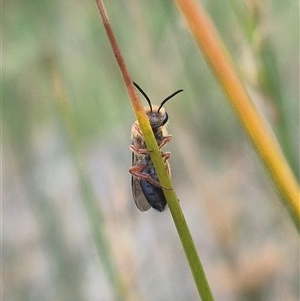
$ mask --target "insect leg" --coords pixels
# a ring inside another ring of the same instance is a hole
[[[168,136],[164,136],[162,142],[159,146],[159,150],[160,149],[165,145],[172,140],[172,135],[166,135]]]
[[[129,171],[132,175],[141,180],[147,181],[148,182],[155,186],[168,190],[170,190],[173,188],[168,188],[161,184],[157,181],[150,176],[152,175],[143,174],[142,171],[144,170],[145,166],[141,165],[135,165],[129,169]]]
[[[132,152],[140,154],[148,154],[152,152],[151,150],[143,149],[144,148],[139,148],[135,145],[134,144],[130,144],[129,147]]]
[[[170,156],[171,158],[171,153],[170,152],[166,152],[161,154],[163,159],[164,163],[168,160],[169,160]]]
[[[134,128],[138,133],[140,136],[143,136],[143,134],[138,124],[136,123],[135,122],[133,126]]]
[[[139,176],[141,173],[145,168],[145,166],[143,165],[134,165],[136,166],[132,166],[129,170],[130,173],[138,178],[140,178],[140,176]]]

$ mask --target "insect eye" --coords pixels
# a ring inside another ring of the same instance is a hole
[[[166,111],[165,114],[164,114],[162,122],[160,124],[153,126],[152,125],[152,129],[156,129],[166,124],[168,120],[168,115]]]
[[[168,120],[168,115],[166,111],[164,117],[163,121],[161,125],[162,125],[166,124]]]

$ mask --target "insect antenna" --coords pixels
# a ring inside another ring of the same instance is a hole
[[[148,96],[147,95],[137,83],[133,82],[134,86],[140,91],[140,93],[144,96],[148,103],[150,108],[151,113],[152,111],[152,105],[150,100]]]
[[[181,90],[178,90],[173,93],[165,99],[163,100],[158,109],[158,114],[160,110],[165,103],[170,99],[179,93],[183,91],[183,89],[179,89]]]

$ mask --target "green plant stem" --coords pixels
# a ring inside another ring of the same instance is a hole
[[[164,193],[178,233],[186,255],[199,294],[203,301],[209,301],[213,300],[213,297],[201,263],[188,227],[175,192],[172,186],[170,178],[167,172],[159,149],[147,116],[136,92],[134,86],[118,45],[109,22],[107,14],[105,10],[103,2],[100,0],[96,0],[97,7],[113,51],[121,73],[126,86],[129,97],[134,111],[145,140],[148,150],[151,150],[150,156],[161,184],[170,189],[164,189]]]

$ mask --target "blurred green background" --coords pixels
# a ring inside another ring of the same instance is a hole
[[[2,163],[3,167],[2,230],[2,300],[73,300],[198,300],[196,289],[168,209],[162,213],[151,210],[143,214],[136,208],[131,195],[129,168],[131,163],[130,130],[135,118],[96,8],[94,1],[11,1],[2,4]],[[216,300],[299,300],[299,265],[298,234],[274,187],[205,61],[188,32],[174,4],[170,1],[122,0],[105,2],[109,17],[132,77],[156,104],[177,89],[183,88],[184,92],[166,104],[170,120],[168,130],[175,137],[164,149],[171,152],[172,179]],[[299,179],[298,147],[299,143],[299,4],[297,0],[251,1],[203,1],[241,73],[242,78],[255,103],[273,130],[292,168]]]

